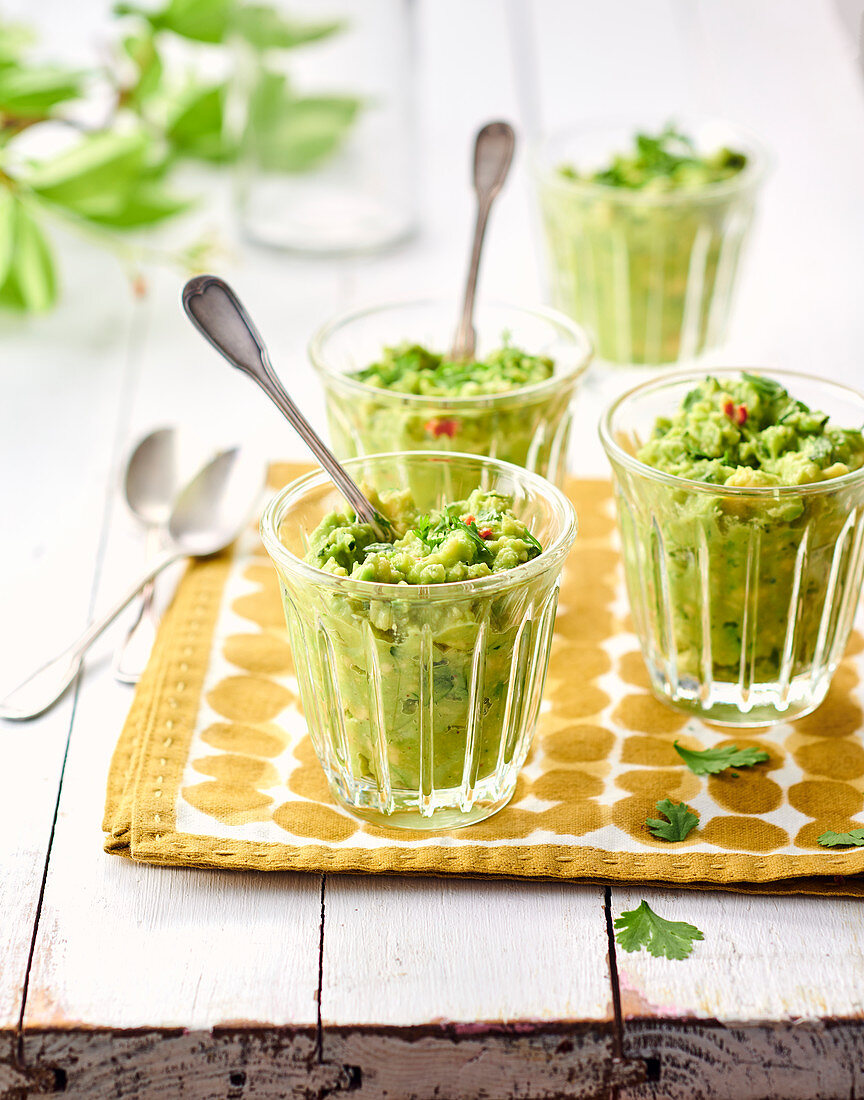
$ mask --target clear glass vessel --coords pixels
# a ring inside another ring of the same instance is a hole
[[[864,552],[864,469],[813,484],[776,487],[734,487],[687,480],[644,465],[634,455],[650,434],[658,416],[669,416],[705,373],[678,373],[638,386],[615,402],[601,420],[601,438],[615,472],[619,523],[627,585],[634,624],[656,695],[685,710],[716,722],[745,726],[790,719],[811,711],[823,700],[849,637],[861,587]],[[837,427],[857,427],[864,421],[864,397],[847,388],[810,376],[781,371],[764,372],[784,385],[793,397],[826,414]],[[712,376],[738,375],[739,371],[711,371]]]
[[[576,534],[576,515],[570,502],[548,482],[511,465],[472,456],[415,452],[356,458],[345,464],[357,481],[381,491],[415,485],[415,503],[424,510],[467,497],[477,486],[513,495],[513,509],[543,544],[544,553],[517,568],[475,580],[423,586],[386,584],[337,577],[302,561],[309,534],[328,512],[345,509],[344,500],[322,472],[310,474],[290,484],[271,501],[262,519],[261,534],[278,572],[307,724],[317,753],[335,798],[353,813],[388,828],[446,829],[482,820],[503,807],[511,797],[534,731],[547,670],[561,568]]]
[[[459,304],[448,299],[387,304],[353,312],[328,322],[312,338],[308,351],[325,389],[329,426],[335,452],[342,457],[396,450],[430,450],[474,453],[514,463],[542,475],[561,487],[566,472],[573,394],[591,358],[592,344],[582,328],[555,311],[478,302],[475,317],[477,355],[481,358],[507,342],[529,353],[553,358],[556,373],[544,382],[499,394],[453,397],[408,394],[374,387],[349,376],[379,360],[384,348],[418,343],[436,352],[446,351],[452,342]]]
[[[735,176],[723,182],[667,192],[636,190],[561,176],[560,167],[568,164],[586,172],[606,166],[614,154],[632,148],[636,126],[595,126],[579,128],[553,136],[541,147],[535,168],[546,241],[553,304],[586,326],[595,339],[598,357],[611,363],[664,364],[690,359],[722,343],[727,329],[742,249],[752,220],[757,193],[767,162],[760,144],[747,133],[723,122],[695,121],[681,126],[707,154],[725,145],[747,155],[747,165]]]
[[[276,0],[275,6],[284,24],[263,20],[257,35],[238,33],[229,126],[236,135],[240,153],[236,178],[236,203],[239,222],[246,235],[258,243],[309,254],[344,255],[380,250],[401,242],[415,231],[417,213],[415,75],[415,14],[413,0]],[[255,5],[249,5],[248,18],[256,17]]]

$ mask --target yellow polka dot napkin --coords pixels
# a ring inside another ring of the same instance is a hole
[[[533,747],[509,807],[483,823],[439,834],[380,829],[353,818],[333,802],[304,725],[275,573],[253,532],[230,554],[190,566],[161,628],[152,659],[138,689],[111,764],[105,814],[106,850],[152,863],[229,868],[482,875],[662,883],[762,891],[864,895],[864,849],[837,851],[818,847],[820,833],[864,827],[864,721],[858,689],[864,641],[857,633],[823,707],[795,723],[733,734],[678,713],[653,698],[629,619],[617,557],[611,487],[607,481],[571,481],[570,492],[580,517],[580,533],[565,570],[543,709]],[[771,755],[767,763],[732,774],[695,777],[672,748],[676,739],[691,748],[730,744],[759,746]],[[655,840],[644,824],[665,797],[684,801],[699,814],[699,826],[680,843]],[[299,474],[300,468],[281,464],[270,471],[274,487]]]

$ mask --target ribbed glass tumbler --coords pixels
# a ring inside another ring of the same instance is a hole
[[[747,165],[739,174],[723,182],[669,191],[633,189],[564,176],[562,164],[589,171],[608,163],[612,156],[633,144],[633,128],[587,127],[555,136],[543,147],[537,167],[537,183],[546,239],[553,304],[585,325],[595,340],[598,357],[613,363],[664,364],[690,359],[722,343],[729,318],[741,252],[751,223],[758,187],[764,174],[765,156],[752,138],[723,124],[705,123],[688,127],[699,147],[711,152],[724,144],[747,155]]]
[[[307,724],[316,751],[336,799],[355,814],[380,825],[418,829],[452,828],[484,819],[503,807],[512,795],[534,731],[544,685],[556,610],[560,572],[576,533],[576,515],[570,502],[546,480],[508,464],[472,456],[415,452],[360,457],[344,463],[358,482],[381,492],[412,485],[415,503],[423,511],[465,498],[477,487],[511,495],[515,511],[545,548],[540,556],[511,570],[474,580],[422,586],[354,580],[326,573],[303,561],[309,534],[328,513],[347,510],[344,501],[323,473],[313,473],[290,484],[271,501],[262,519],[262,536],[278,572]]]
[[[682,709],[722,724],[745,726],[787,720],[811,711],[822,701],[848,641],[861,588],[864,559],[864,469],[816,483],[777,487],[737,487],[692,481],[655,470],[634,457],[659,417],[669,415],[704,374],[674,374],[635,388],[614,403],[601,422],[601,438],[615,472],[619,526],[632,617],[655,693]],[[772,370],[769,376],[784,385],[794,397],[827,414],[836,427],[856,427],[864,423],[864,397],[845,387],[807,376]],[[737,375],[738,371],[713,371],[712,376]]]
[[[457,302],[431,300],[388,304],[355,312],[332,320],[314,335],[308,351],[324,387],[333,448],[340,457],[399,450],[432,450],[479,454],[523,466],[562,486],[565,474],[574,393],[591,357],[592,345],[585,331],[564,316],[553,311],[479,302],[474,320],[478,338],[477,354],[482,357],[506,344],[555,361],[554,375],[542,382],[502,393],[447,396],[408,393],[374,386],[351,377],[357,371],[379,361],[385,349],[418,343],[436,353],[448,352],[458,311]]]

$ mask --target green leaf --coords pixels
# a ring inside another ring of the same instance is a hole
[[[219,163],[232,159],[237,150],[224,134],[224,110],[225,88],[220,84],[190,89],[184,96],[168,126],[166,136],[177,155]]]
[[[646,824],[653,835],[660,839],[674,842],[684,840],[687,836],[698,823],[699,819],[683,802],[675,803],[668,798],[656,803],[656,809],[668,818],[668,821],[648,818]]]
[[[762,397],[770,401],[786,394],[787,391],[777,382],[763,376],[755,375],[742,371],[741,374],[742,380],[750,384],[757,392]]]
[[[770,760],[769,755],[766,751],[752,747],[739,750],[736,745],[698,751],[684,748],[675,740],[674,748],[690,770],[697,775],[717,774],[731,768],[749,767]]]
[[[355,97],[332,96],[294,97],[283,75],[264,71],[251,98],[247,131],[254,155],[263,170],[291,172],[301,172],[313,168],[338,148],[354,121],[362,103]]]
[[[234,14],[234,27],[239,34],[256,49],[283,48],[287,49],[327,38],[343,29],[344,25],[341,21],[301,22],[288,19],[274,7],[264,4],[240,4]]]
[[[614,922],[616,940],[624,951],[633,952],[645,947],[652,956],[680,960],[687,958],[692,952],[694,941],[704,939],[703,933],[697,927],[685,922],[668,921],[652,911],[646,901],[642,900],[638,908],[621,914]]]
[[[173,195],[158,184],[144,182],[125,195],[122,205],[107,208],[100,212],[95,208],[87,216],[89,220],[107,227],[122,229],[133,229],[151,225],[177,215],[189,209],[193,204],[192,200]]]
[[[24,179],[29,187],[45,198],[51,201],[86,213],[88,209],[104,205],[104,198],[115,196],[118,189],[129,189],[143,168],[150,143],[143,133],[118,134],[110,132],[100,132],[86,137],[76,145],[53,158],[35,165]]]
[[[194,41],[215,44],[223,41],[229,29],[234,0],[169,0],[165,7],[157,11],[150,11],[133,3],[116,3],[114,10],[117,15],[135,15],[146,19],[156,31],[168,31]]]
[[[9,272],[14,254],[16,218],[16,201],[13,194],[9,188],[0,186],[0,287],[4,284]]]
[[[45,65],[23,67],[13,64],[0,67],[0,112],[15,118],[31,119],[43,116],[58,104],[81,96],[84,74],[57,66]]]
[[[137,69],[137,78],[134,85],[128,91],[128,103],[133,106],[138,106],[159,90],[164,70],[163,64],[152,33],[148,32],[137,35],[130,35],[124,40],[123,47],[126,53]]]
[[[829,830],[818,837],[818,843],[824,847],[843,847],[864,846],[864,828],[859,828],[846,833],[837,833]]]
[[[53,261],[48,243],[39,226],[20,200],[15,201],[14,253],[5,281],[0,289],[0,304],[27,312],[41,312],[50,308],[56,300],[57,288]]]
[[[0,23],[0,64],[5,64],[18,59],[34,42],[36,37],[32,29],[21,24],[9,23]]]

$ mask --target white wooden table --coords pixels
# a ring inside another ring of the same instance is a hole
[[[213,873],[143,867],[102,854],[100,823],[108,758],[131,697],[110,675],[110,655],[122,625],[96,647],[82,678],[59,706],[32,724],[0,726],[0,1099],[65,1092],[70,1098],[318,1098],[353,1090],[359,1098],[619,1097],[624,1098],[846,1098],[864,1095],[864,908],[856,901],[686,893],[679,911],[706,933],[688,962],[669,962],[613,949],[610,920],[643,898],[663,913],[671,894],[660,890],[497,882]],[[309,263],[235,246],[228,274],[246,298],[303,405],[321,425],[323,407],[302,353],[311,325],[352,304],[457,285],[469,228],[468,156],[472,131],[491,116],[513,117],[524,135],[591,116],[710,111],[738,119],[763,135],[777,153],[725,358],[729,363],[779,364],[861,383],[864,100],[856,46],[830,0],[471,0],[420,2],[423,232],[412,245],[390,256],[342,263]],[[179,314],[177,277],[154,272],[146,300],[135,302],[111,259],[70,241],[64,247],[65,300],[53,315],[29,323],[0,318],[2,681],[7,686],[72,636],[140,564],[144,547],[119,503],[116,487],[124,456],[137,436],[164,422],[193,423],[221,442],[255,436],[275,458],[299,456],[296,439],[246,382],[221,365]],[[531,302],[540,298],[540,263],[522,145],[518,174],[495,214],[483,276],[483,293]],[[108,4],[15,0],[3,9],[38,15],[52,41],[80,53],[96,35]],[[621,373],[592,380],[583,396],[576,467],[586,474],[604,470],[593,436],[599,407],[629,379]],[[206,217],[222,226],[219,206]]]

